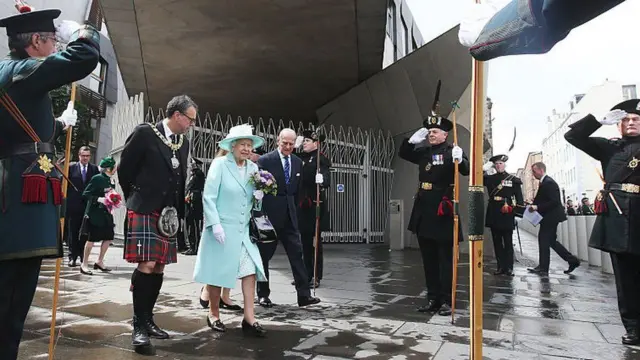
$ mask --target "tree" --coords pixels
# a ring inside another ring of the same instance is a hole
[[[71,147],[71,157],[73,160],[76,156],[80,147],[88,144],[93,139],[93,130],[91,127],[91,118],[90,109],[84,104],[76,100],[74,106],[78,116],[77,123],[73,128],[72,142]],[[70,99],[71,85],[66,85],[50,92],[54,116],[58,118],[67,107]],[[64,155],[66,144],[66,134],[57,139],[55,145],[57,153],[61,159]]]

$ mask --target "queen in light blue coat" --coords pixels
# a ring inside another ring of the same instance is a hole
[[[254,314],[254,296],[256,281],[267,281],[258,247],[249,238],[249,224],[253,202],[254,185],[250,182],[251,174],[259,170],[257,165],[249,160],[253,147],[260,147],[265,141],[260,137],[253,135],[251,126],[245,124],[231,128],[228,135],[219,144],[220,149],[228,151],[226,155],[216,157],[210,165],[203,193],[204,217],[204,227],[194,270],[194,280],[207,285],[210,303],[210,309],[206,322],[213,330],[222,332],[226,329],[219,316],[219,304],[221,288],[234,288],[237,279],[242,279],[242,286],[244,301],[244,318],[242,324],[243,332],[258,336],[264,336],[267,332],[256,322]]]

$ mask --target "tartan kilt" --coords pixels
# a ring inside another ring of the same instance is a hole
[[[159,234],[157,228],[157,224],[159,217],[159,213],[155,212],[151,214],[140,214],[128,209],[127,214],[127,220],[126,233],[124,245],[124,258],[127,262],[136,263],[153,261],[159,264],[171,264],[177,262],[177,238],[168,238]]]

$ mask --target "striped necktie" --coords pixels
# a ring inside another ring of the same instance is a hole
[[[284,172],[285,177],[285,181],[287,185],[290,183],[290,165],[289,158],[290,157],[286,156],[283,158],[285,159]]]

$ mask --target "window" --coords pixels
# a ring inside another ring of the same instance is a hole
[[[625,100],[636,99],[637,97],[636,85],[626,85],[622,87],[623,93],[623,99]]]
[[[403,31],[404,51],[405,55],[407,55],[411,52],[410,43],[410,39],[409,30],[405,21],[403,17],[402,19]]]
[[[102,11],[100,6],[100,2],[97,0],[92,0],[91,6],[88,18],[87,17],[86,23],[91,25],[95,27],[99,32],[102,28],[103,20]]]
[[[101,95],[104,95],[107,69],[108,65],[104,61],[100,60],[98,64],[91,74],[89,78],[89,88],[93,91]]]

